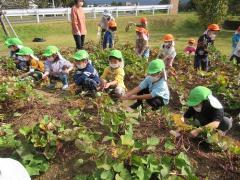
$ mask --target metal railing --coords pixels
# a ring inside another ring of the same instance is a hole
[[[172,6],[171,4],[167,5],[156,5],[138,6],[124,6],[104,7],[88,7],[84,8],[84,10],[85,14],[92,13],[94,18],[98,17],[97,16],[97,13],[101,13],[106,9],[116,14],[116,18],[117,17],[119,16],[119,12],[134,12],[136,16],[138,15],[139,11],[151,11],[154,16],[156,10],[167,10],[168,15]],[[59,15],[65,16],[66,15],[67,20],[70,21],[71,19],[70,14],[71,16],[71,8],[47,8],[43,9],[15,9],[3,10],[3,13],[8,17],[19,17],[23,18],[23,16],[36,16],[37,23],[40,23],[40,16],[44,17],[48,15],[56,16]]]

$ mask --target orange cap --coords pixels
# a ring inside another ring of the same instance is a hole
[[[195,42],[195,39],[191,38],[187,41],[190,43],[195,44],[196,40]]]
[[[117,27],[117,25],[116,21],[112,20],[111,19],[108,23],[108,26],[112,28]]]
[[[216,31],[220,31],[221,30],[218,24],[211,24],[208,26],[208,30]]]
[[[163,40],[166,41],[173,41],[174,39],[173,35],[171,34],[166,34],[165,36],[164,34]]]
[[[140,23],[146,23],[147,22],[147,18],[146,17],[142,17],[140,20]]]

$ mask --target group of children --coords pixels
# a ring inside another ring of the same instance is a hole
[[[124,59],[121,51],[114,49],[110,51],[108,58],[109,66],[106,67],[101,77],[100,78],[97,71],[94,67],[91,62],[88,52],[84,50],[77,51],[73,57],[74,62],[72,63],[64,58],[60,53],[59,49],[55,46],[48,46],[44,51],[45,62],[40,61],[34,54],[33,50],[31,48],[22,46],[22,42],[17,38],[8,38],[5,43],[10,50],[10,55],[15,61],[17,68],[25,72],[22,77],[31,76],[36,80],[46,79],[48,77],[50,80],[49,88],[54,88],[57,81],[61,81],[63,85],[62,89],[65,90],[68,88],[68,83],[69,73],[75,69],[73,79],[78,88],[77,92],[86,91],[92,93],[97,93],[97,91],[111,90],[120,100],[136,100],[136,102],[130,106],[133,110],[143,105],[143,101],[146,101],[154,111],[169,103],[170,94],[167,82],[165,64],[169,65],[173,62],[170,58],[165,61],[159,58],[151,61],[148,65],[147,71],[147,75],[144,79],[138,86],[131,90],[127,91],[124,81],[125,74],[124,69]],[[232,126],[232,120],[224,116],[223,105],[213,96],[211,91],[207,88],[200,86],[193,89],[190,93],[189,99],[187,104],[189,107],[183,118],[193,118],[197,121],[197,126],[204,126],[208,128],[217,128],[226,133]],[[202,127],[191,131],[192,136],[197,136],[202,131]],[[172,35],[166,35],[165,39],[166,43],[165,46],[169,46],[172,39]]]

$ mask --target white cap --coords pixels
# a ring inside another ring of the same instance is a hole
[[[0,180],[31,180],[31,179],[28,173],[21,163],[18,162],[18,161],[8,158],[0,158]]]

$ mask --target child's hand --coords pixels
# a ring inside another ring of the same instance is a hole
[[[62,71],[66,74],[70,74],[68,73],[70,72],[69,69],[66,69]]]
[[[110,83],[106,83],[104,86],[105,89],[109,88],[111,84]]]
[[[129,100],[136,100],[137,99],[137,95],[132,95],[127,98]]]

